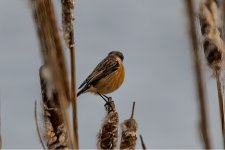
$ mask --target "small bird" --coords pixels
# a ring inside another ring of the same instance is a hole
[[[84,81],[79,87],[78,89],[82,89],[77,93],[77,97],[81,94],[87,92],[89,92],[100,95],[106,102],[110,98],[105,95],[106,94],[110,93],[116,90],[120,87],[124,80],[125,74],[123,63],[123,61],[124,57],[122,53],[118,51],[113,51],[109,53],[107,57],[100,62],[92,72]],[[106,97],[107,99],[107,100],[105,99]]]

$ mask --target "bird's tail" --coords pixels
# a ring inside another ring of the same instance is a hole
[[[77,94],[77,97],[83,93],[87,91],[86,90],[89,88],[87,87],[82,88]]]
[[[81,95],[83,93],[81,89],[77,94],[77,96],[78,98],[80,94]]]

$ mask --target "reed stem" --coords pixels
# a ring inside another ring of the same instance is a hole
[[[142,135],[140,135],[141,145],[142,145],[142,149],[145,150],[147,149],[143,139]]]
[[[79,149],[79,145],[78,128],[78,122],[77,109],[77,105],[76,86],[76,77],[75,70],[76,72],[75,65],[75,51],[74,32],[74,24],[73,26],[74,16],[75,0],[61,0],[62,8],[62,21],[64,33],[64,38],[66,42],[67,46],[70,50],[70,65],[71,75],[70,73],[71,78],[70,87],[71,87],[70,91],[70,95],[72,104],[73,124],[73,129],[74,141],[75,149]]]
[[[199,43],[198,41],[195,23],[193,0],[185,0],[186,7],[188,19],[189,27],[189,32],[190,38],[192,45],[192,51],[193,55],[194,67],[195,78],[197,89],[197,93],[199,104],[199,111],[200,123],[201,133],[203,138],[204,146],[205,149],[211,149],[211,144],[209,132],[208,118],[207,111],[206,94],[205,87],[205,83],[203,75],[202,66],[201,55],[198,44]]]
[[[221,79],[221,71],[217,70],[219,71],[216,71],[217,88],[218,93],[219,107],[220,111],[221,125],[223,137],[223,142],[225,148],[225,124],[224,109],[224,95],[223,90],[224,92],[223,88],[223,85]]]

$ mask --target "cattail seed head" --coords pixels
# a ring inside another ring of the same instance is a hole
[[[223,56],[224,52],[223,54],[223,44],[221,40],[218,36],[215,36],[211,35],[213,36],[208,36],[204,39],[203,44],[204,52],[208,65],[215,70],[217,70],[221,68],[222,68]]]
[[[215,26],[215,24],[213,20],[214,20],[209,10],[205,4],[203,2],[200,6],[199,19],[201,28],[201,32],[203,36],[209,34],[211,32],[213,32],[213,30],[216,30],[212,28],[216,27]]]
[[[64,38],[68,47],[74,46],[73,39],[72,35],[70,34],[73,34],[73,29],[74,13],[74,2],[75,4],[74,0],[61,0],[62,6],[62,21],[64,33]],[[71,38],[72,36],[72,40]]]
[[[97,148],[98,147],[100,149],[115,149],[117,145],[118,139],[118,129],[119,121],[118,114],[116,110],[114,102],[111,100],[105,105],[106,107],[106,109],[107,113],[101,128],[98,134]]]
[[[133,119],[134,109],[135,103],[133,103],[133,105],[132,114],[130,119],[126,120],[121,124],[122,130],[122,135],[121,140],[120,149],[135,149],[137,138],[136,134],[138,126],[138,125],[135,119]]]
[[[42,98],[44,115],[43,120],[44,120],[45,132],[45,136],[46,144],[48,149],[67,149],[69,144],[68,137],[64,124],[59,106],[59,99],[58,95],[55,91],[55,88],[52,88],[51,82],[51,74],[45,74],[50,72],[48,72],[48,67],[46,66],[42,66],[39,71],[40,73],[40,82],[41,84]]]
[[[224,57],[224,52],[225,52],[224,48],[223,41],[221,38],[220,32],[219,29],[220,24],[218,20],[219,20],[219,13],[217,5],[215,1],[211,0],[212,1],[206,0],[208,1],[203,1],[200,5],[199,18],[201,29],[202,37],[203,41],[203,45],[205,57],[208,65],[214,72],[220,70],[222,67],[223,69]]]

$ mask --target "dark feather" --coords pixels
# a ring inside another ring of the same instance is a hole
[[[81,94],[85,92],[85,91],[90,87],[86,85],[85,87],[80,90],[77,94],[77,97]]]

